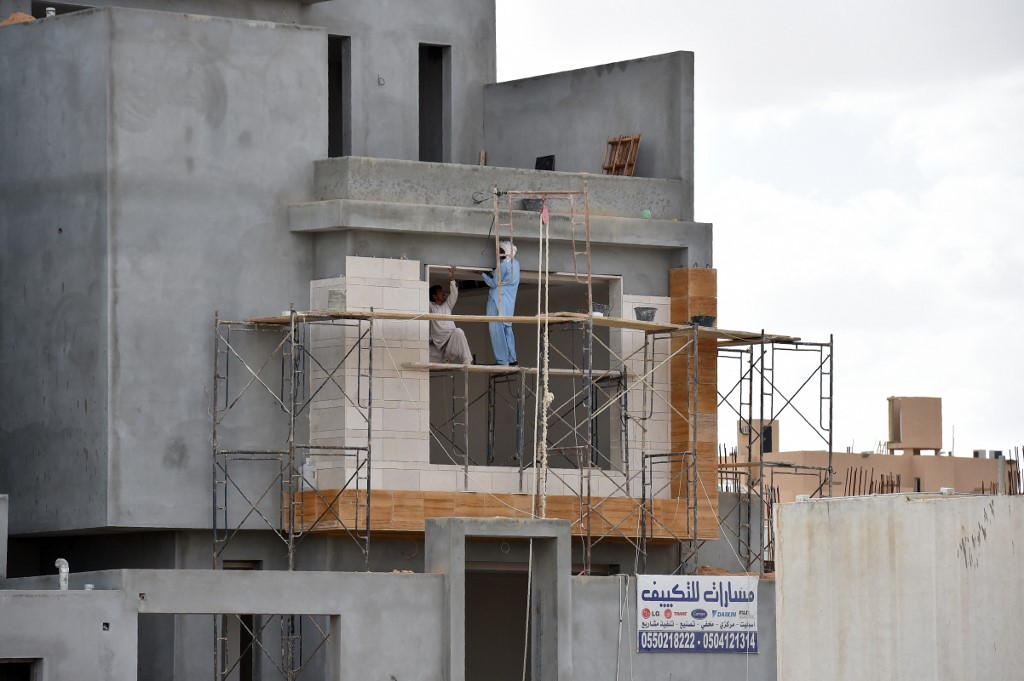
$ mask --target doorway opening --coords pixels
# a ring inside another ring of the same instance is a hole
[[[262,644],[261,633],[265,626],[262,616],[251,614],[239,614],[237,615],[222,615],[222,630],[226,645],[224,651],[229,659],[234,660],[231,681],[254,681],[259,678]],[[223,570],[262,570],[262,560],[223,560]]]
[[[493,681],[520,681],[523,677],[524,664],[527,671],[526,678],[531,679],[531,651],[527,642],[528,578],[526,571],[519,572],[467,569],[465,575],[465,679],[489,679]]]
[[[451,124],[450,107],[451,97],[450,93],[451,81],[450,46],[426,44],[420,44],[419,49],[419,160],[427,162],[448,162],[450,158],[450,136]]]

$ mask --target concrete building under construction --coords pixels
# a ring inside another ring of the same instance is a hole
[[[681,52],[497,84],[493,2],[369,3],[306,0],[94,2],[89,6],[0,0],[0,16],[21,12],[36,19],[0,27],[0,110],[6,123],[0,131],[0,292],[3,302],[0,367],[0,526],[10,527],[0,627],[0,660],[15,678],[213,679],[572,679],[619,674],[776,678],[775,584],[768,578],[735,596],[758,603],[752,639],[686,657],[641,653],[637,579],[647,575],[695,575],[724,553],[734,574],[763,575],[768,557],[762,441],[731,467],[745,482],[719,493],[718,415],[734,393],[719,391],[722,358],[741,367],[730,418],[771,422],[776,413],[752,397],[777,349],[816,357],[818,433],[832,452],[832,342],[722,328],[718,316],[711,224],[695,222],[693,195],[693,54]],[[522,269],[514,314],[488,315],[486,274],[500,267],[500,243],[508,242]],[[456,321],[477,358],[473,365],[430,362],[429,322]],[[508,323],[515,333],[518,364],[494,365],[488,325]],[[453,315],[431,315],[427,292],[452,277],[460,291]]]

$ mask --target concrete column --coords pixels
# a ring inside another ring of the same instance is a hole
[[[441,654],[443,679],[450,681],[463,681],[465,677],[465,534],[452,525],[453,518],[443,519],[426,519],[425,524],[425,572],[445,575],[443,623],[445,627],[442,636],[443,649]]]

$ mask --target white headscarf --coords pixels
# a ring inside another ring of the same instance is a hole
[[[517,252],[517,247],[506,240],[499,243],[499,248],[502,254],[502,255],[514,258]]]

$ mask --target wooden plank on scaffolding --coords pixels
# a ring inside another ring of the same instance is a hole
[[[547,315],[525,316],[449,315],[427,313],[364,311],[313,310],[296,312],[296,323],[316,323],[346,320],[423,321],[450,321],[458,323],[476,323],[505,322],[534,325],[546,321],[551,324],[578,323],[590,319],[591,315],[572,312],[554,312]],[[687,309],[678,316],[686,319],[679,323],[667,323],[647,322],[631,319],[601,316],[592,316],[592,324],[597,327],[615,328],[656,333],[692,335],[693,329]],[[767,334],[714,327],[700,327],[697,334],[702,338],[717,339],[720,347],[728,345],[743,345],[763,342],[797,342],[801,338],[778,334]],[[266,326],[288,326],[292,320],[289,314],[248,318],[243,321],[221,321],[226,325],[243,324]]]

